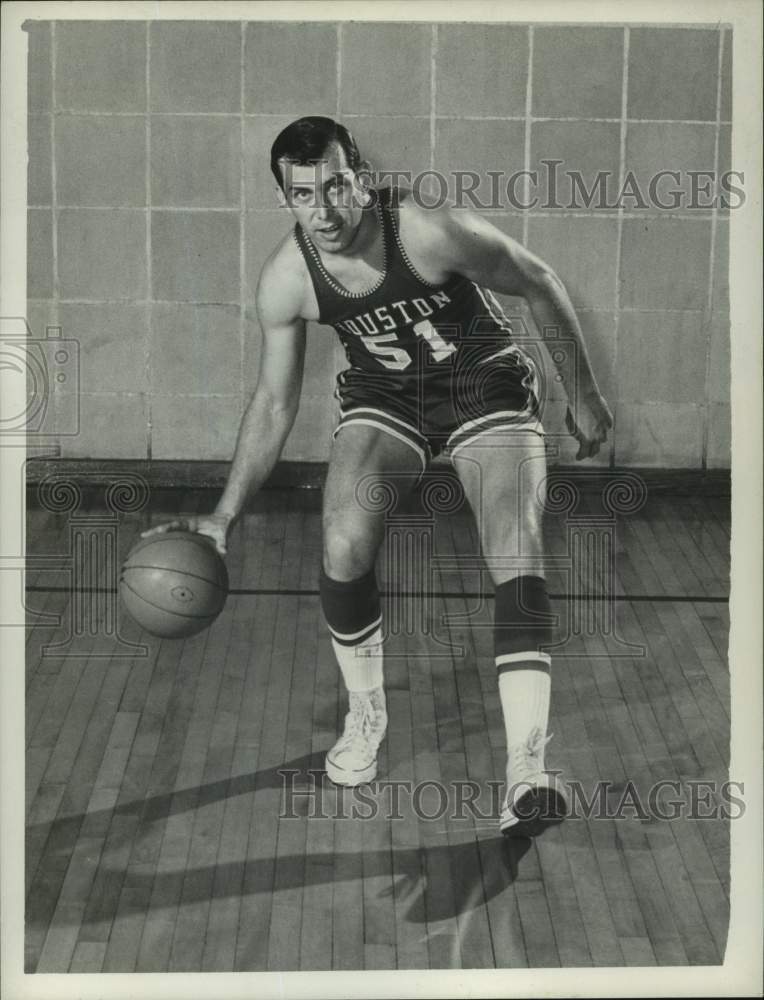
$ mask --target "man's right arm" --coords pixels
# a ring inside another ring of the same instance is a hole
[[[256,306],[263,337],[263,347],[257,387],[242,419],[228,481],[214,514],[232,522],[240,515],[248,496],[264,484],[279,458],[297,415],[303,376],[305,348],[305,322],[301,317],[301,286],[296,276],[280,273],[277,263],[271,260],[264,267],[257,290]]]

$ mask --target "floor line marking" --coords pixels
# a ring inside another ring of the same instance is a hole
[[[552,600],[587,601],[600,601],[606,598],[617,602],[696,603],[706,604],[729,603],[729,597],[724,595],[628,595],[619,594],[607,595],[599,593],[587,594],[574,594],[550,592],[548,596]],[[318,589],[258,588],[231,588],[227,593],[232,596],[320,596]],[[26,593],[118,593],[117,588],[72,588],[64,586],[53,586],[31,585],[25,588]],[[494,593],[450,591],[429,591],[426,596],[434,598],[449,599],[465,598],[470,599],[484,598],[494,600]],[[383,596],[396,597],[419,597],[423,594],[418,591],[383,591]]]

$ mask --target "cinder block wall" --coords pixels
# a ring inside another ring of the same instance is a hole
[[[175,22],[41,22],[29,22],[29,321],[37,336],[53,324],[81,342],[81,432],[61,439],[62,457],[188,459],[228,459],[232,452],[240,417],[256,381],[261,345],[252,303],[260,266],[292,220],[277,204],[267,162],[271,140],[288,121],[305,113],[341,116],[379,169],[505,171],[539,168],[542,159],[564,160],[562,169],[609,170],[618,178],[631,168],[644,183],[656,170],[729,169],[731,31],[721,28],[432,24]],[[505,205],[492,220],[550,262],[566,283],[582,321],[600,382],[616,414],[616,433],[603,463],[698,468],[729,467],[728,211],[512,209]],[[325,460],[335,416],[332,379],[344,360],[331,330],[313,326],[310,335],[301,411],[284,458]],[[546,422],[553,433],[562,428],[562,404],[552,391]],[[572,459],[572,441],[560,441],[559,461]]]

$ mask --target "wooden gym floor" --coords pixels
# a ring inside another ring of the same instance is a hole
[[[398,600],[387,648],[389,731],[380,756],[380,780],[408,782],[394,810],[384,785],[367,792],[366,819],[350,816],[353,797],[319,781],[307,795],[289,796],[287,781],[302,790],[341,728],[345,705],[316,593],[320,546],[319,493],[295,490],[263,492],[234,531],[227,560],[233,593],[212,629],[184,641],[159,641],[120,617],[118,638],[99,635],[104,596],[114,581],[93,570],[74,610],[63,573],[33,562],[28,573],[27,727],[26,969],[30,972],[127,972],[718,964],[724,956],[729,908],[729,829],[719,785],[728,778],[729,692],[727,667],[729,499],[653,491],[643,508],[596,529],[613,538],[615,575],[570,554],[571,538],[565,514],[549,514],[550,587],[556,612],[583,607],[567,595],[615,590],[615,630],[601,628],[604,603],[555,655],[548,763],[591,797],[604,788],[601,815],[579,814],[535,840],[506,845],[497,833],[495,804],[481,798],[481,812],[451,809],[457,787],[487,788],[504,777],[504,736],[491,654],[490,601],[480,609],[478,573],[453,558],[477,553],[475,526],[464,511],[434,517],[435,589],[430,602]],[[213,495],[160,489],[152,494],[149,510],[119,516],[117,563],[144,527],[173,513],[212,509]],[[69,555],[71,516],[29,505],[29,556]],[[651,787],[664,780],[687,806],[693,781],[705,816],[662,818],[649,808]],[[416,548],[400,543],[412,566],[407,577],[386,548],[379,575],[416,582]],[[95,524],[105,509],[93,493],[81,509]],[[149,655],[133,657],[126,642],[145,643]],[[405,518],[392,529],[400,540],[412,534]],[[61,615],[59,627],[43,623],[40,613]],[[44,645],[66,643],[42,656]]]

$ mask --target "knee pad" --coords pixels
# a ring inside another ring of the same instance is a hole
[[[363,642],[371,636],[380,625],[382,620],[380,598],[374,568],[358,579],[348,582],[338,581],[331,578],[326,574],[322,565],[319,584],[322,609],[333,638],[342,645],[355,646]]]
[[[494,644],[497,668],[500,674],[521,665],[524,669],[533,668],[549,671],[551,659],[543,647],[552,645],[555,618],[552,614],[545,579],[535,576],[525,576],[512,579],[497,586],[495,592]]]

